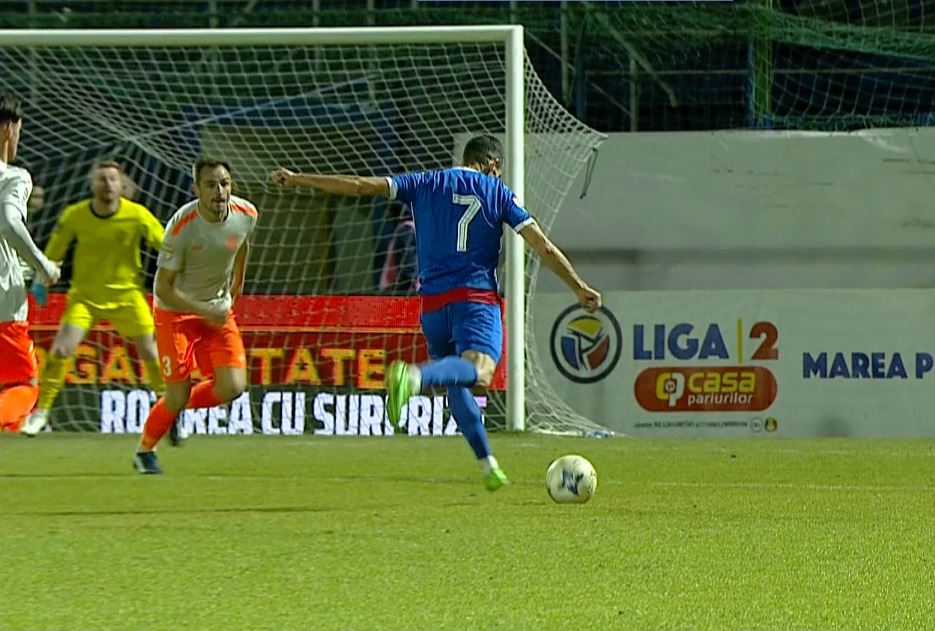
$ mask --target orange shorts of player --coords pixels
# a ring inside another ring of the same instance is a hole
[[[190,379],[195,362],[204,376],[210,378],[218,367],[246,368],[246,356],[241,336],[233,316],[229,315],[223,326],[217,326],[196,315],[168,311],[156,307],[154,313],[156,340],[163,377],[166,383],[180,383]]]
[[[37,376],[37,362],[33,343],[29,335],[29,326],[27,322],[0,322],[0,386],[12,384],[28,383]]]

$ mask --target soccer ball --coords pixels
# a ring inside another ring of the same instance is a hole
[[[597,483],[596,471],[591,463],[583,457],[578,455],[565,455],[552,462],[546,473],[546,484],[549,495],[556,503],[586,503],[596,491]]]

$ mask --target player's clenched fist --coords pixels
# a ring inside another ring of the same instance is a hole
[[[37,278],[44,286],[49,287],[55,284],[59,281],[61,274],[61,264],[57,262],[53,262],[53,265],[50,276],[45,273],[41,272],[37,275]]]
[[[271,186],[279,186],[283,187],[290,186],[292,177],[296,173],[284,168],[279,168],[269,174],[267,182]]]
[[[598,291],[588,286],[575,290],[580,305],[589,312],[593,312],[599,309],[602,304],[602,296]]]

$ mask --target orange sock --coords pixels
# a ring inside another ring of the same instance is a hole
[[[31,412],[37,400],[39,391],[37,386],[25,384],[11,387],[0,391],[0,430],[16,431],[25,417]]]
[[[194,386],[191,391],[187,408],[193,409],[214,407],[226,402],[217,397],[213,390],[214,380],[203,381]]]
[[[161,438],[168,432],[175,420],[178,414],[170,411],[165,405],[164,398],[160,398],[150,412],[145,423],[140,441],[139,451],[152,451]]]
[[[156,404],[151,410],[144,426],[139,448],[142,452],[154,449],[156,445],[172,426],[178,414],[174,414],[165,406],[164,398],[160,398]],[[194,386],[191,391],[188,403],[186,407],[192,409],[211,407],[224,403],[213,391],[214,381],[204,381]]]

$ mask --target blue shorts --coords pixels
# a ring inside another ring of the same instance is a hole
[[[480,352],[492,357],[498,363],[502,352],[503,336],[500,305],[471,302],[454,302],[444,307],[421,315],[422,328],[431,358],[436,360],[451,355],[459,356],[465,351],[470,350]]]

